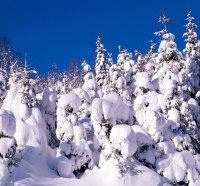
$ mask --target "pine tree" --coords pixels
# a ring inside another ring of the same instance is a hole
[[[119,52],[118,56],[117,57],[117,66],[113,65],[111,68],[110,73],[110,77],[112,78],[111,87],[117,87],[112,89],[117,91],[124,101],[126,103],[129,105],[131,105],[133,101],[134,81],[135,67],[135,63],[132,56],[132,53],[130,53],[125,49],[121,46],[118,46]]]
[[[154,41],[152,40],[149,41],[150,45],[150,48],[148,52],[145,56],[146,66],[145,64],[145,69],[150,76],[154,75],[156,66],[156,59],[155,59],[157,54],[155,53],[155,49],[156,43],[152,42]]]
[[[56,106],[57,100],[57,94],[56,90],[50,87],[45,87],[42,93],[42,97],[40,106],[41,108],[42,114],[46,124],[46,131],[47,141],[49,146],[54,149],[59,146],[59,140],[57,139],[56,132],[57,123],[56,112],[57,104]]]
[[[60,89],[59,94],[59,96],[65,94],[69,93],[70,92],[72,87],[71,88],[71,84],[69,74],[68,75],[65,71],[63,74],[63,78],[61,83],[61,87],[58,89]]]
[[[25,63],[23,68],[21,72],[21,81],[20,79],[21,89],[22,99],[21,101],[22,103],[27,105],[29,107],[35,107],[37,103],[36,98],[34,87],[35,85],[35,80],[30,78],[30,77],[32,74],[36,74],[37,72],[34,70],[30,70],[29,71],[28,66],[25,58]]]
[[[69,69],[68,76],[69,80],[68,84],[71,91],[72,90],[76,88],[81,87],[83,83],[83,79],[81,73],[81,71],[79,67],[76,59],[72,59],[71,64],[70,71]]]
[[[54,88],[55,89],[57,85],[57,83],[60,79],[60,74],[56,63],[53,63],[51,66],[50,70],[47,75],[47,83],[48,87]]]
[[[1,107],[6,96],[6,95],[8,88],[8,79],[7,72],[5,70],[1,69],[0,70],[0,109]]]
[[[189,12],[186,19],[188,23],[185,25],[186,29],[187,32],[183,34],[183,37],[186,37],[185,42],[186,42],[186,46],[184,50],[182,51],[185,53],[186,57],[185,65],[186,67],[186,72],[185,72],[187,75],[185,81],[186,81],[188,85],[187,89],[190,93],[194,99],[197,93],[200,89],[200,77],[199,73],[200,69],[200,48],[199,43],[197,38],[197,34],[194,30],[198,27],[197,26],[194,22],[194,17],[192,17],[191,12]]]
[[[106,52],[106,50],[101,42],[101,40],[99,36],[96,43],[97,45],[96,54],[97,52],[95,68],[96,77],[95,75],[96,81],[99,87],[103,94],[107,93],[109,80],[108,77],[108,60]]]
[[[165,16],[158,21],[164,24],[164,29],[159,32],[156,32],[157,35],[162,37],[157,53],[155,53],[150,50],[148,54],[144,55],[145,66],[145,71],[136,73],[136,83],[137,87],[135,92],[136,98],[134,102],[134,107],[136,119],[136,124],[142,126],[143,132],[147,138],[152,139],[146,145],[139,148],[136,157],[136,158],[150,168],[155,168],[157,172],[161,174],[173,183],[183,181],[185,184],[192,179],[187,177],[188,172],[185,170],[182,178],[176,177],[178,170],[174,167],[181,166],[177,160],[182,158],[185,165],[187,163],[184,158],[188,156],[195,159],[194,154],[198,152],[198,135],[197,120],[196,118],[199,114],[193,110],[200,110],[197,102],[189,97],[186,100],[183,93],[182,70],[184,66],[184,59],[174,40],[174,35],[168,32],[165,25],[170,21]],[[152,60],[153,64],[153,71],[148,72],[147,67]],[[194,166],[193,171],[197,172],[198,167]],[[172,169],[174,174],[168,174]]]

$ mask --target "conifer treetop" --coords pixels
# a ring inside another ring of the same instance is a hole
[[[158,22],[162,24],[163,26],[164,24],[164,29],[163,29],[160,31],[154,33],[156,36],[163,37],[167,32],[168,34],[167,25],[171,23],[171,19],[165,16],[165,14],[162,14],[159,18]]]

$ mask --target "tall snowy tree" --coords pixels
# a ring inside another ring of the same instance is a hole
[[[80,98],[74,93],[68,93],[70,94],[65,94],[60,97],[58,101],[57,114],[57,127],[56,132],[57,136],[60,141],[60,144],[58,154],[57,170],[60,176],[69,177],[73,176],[73,174],[80,176],[79,174],[84,172],[87,168],[92,168],[93,164],[91,156],[90,150],[86,141],[85,131],[83,127],[79,125],[78,117],[77,113],[80,105]]]
[[[108,76],[108,70],[107,63],[108,65],[107,58],[106,50],[101,42],[101,40],[99,36],[96,43],[97,45],[96,54],[97,52],[95,68],[96,77],[95,75],[96,81],[100,89],[100,91],[102,91],[103,92],[99,94],[104,94],[105,94],[108,88],[109,79]],[[103,95],[99,95],[101,96]]]
[[[195,30],[197,27],[197,26],[194,22],[194,17],[192,17],[191,12],[189,12],[186,19],[188,23],[185,25],[186,29],[187,32],[183,34],[183,37],[185,37],[186,46],[184,50],[182,51],[185,53],[186,57],[185,63],[187,76],[186,77],[186,81],[188,86],[187,88],[193,98],[195,98],[195,96],[198,96],[197,93],[200,89],[200,72],[199,74],[200,68],[200,49],[199,42],[197,38],[197,34]]]
[[[35,84],[35,80],[34,80],[30,78],[31,74],[35,74],[38,73],[34,70],[29,70],[28,67],[26,60],[25,59],[25,63],[24,67],[21,72],[21,79],[20,81],[21,85],[22,103],[27,105],[29,107],[35,107],[37,103],[36,98],[36,96],[34,88]]]
[[[12,168],[15,162],[14,163],[14,159],[17,147],[17,143],[15,138],[13,137],[16,129],[16,126],[14,122],[12,122],[13,117],[14,116],[7,111],[2,109],[0,109],[0,165],[1,169],[0,170],[3,171],[0,175],[0,182],[3,186],[7,184],[5,184],[3,183],[8,183],[9,176],[10,178],[9,171],[10,173],[12,172]]]
[[[47,75],[47,83],[48,87],[55,88],[58,80],[59,80],[59,76],[60,74],[58,70],[57,64],[55,63],[54,62],[51,66],[50,70]]]
[[[78,63],[76,59],[73,59],[71,60],[70,69],[68,73],[69,81],[68,83],[71,90],[75,88],[81,87],[83,83],[83,78],[81,74],[81,71],[78,65]]]
[[[98,97],[98,90],[99,88],[96,81],[95,76],[91,69],[90,65],[84,60],[82,64],[84,76],[83,78],[84,82],[83,87],[82,87],[84,91],[86,91],[89,95],[90,98],[93,99],[96,97]]]

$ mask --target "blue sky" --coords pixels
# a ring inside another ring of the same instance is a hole
[[[67,68],[72,58],[76,58],[80,62],[84,57],[89,63],[94,64],[95,56],[96,39],[99,34],[106,49],[113,54],[115,60],[118,52],[117,46],[122,45],[132,53],[135,49],[144,52],[149,48],[148,40],[155,39],[153,33],[162,27],[156,22],[163,11],[166,15],[172,18],[173,22],[168,28],[171,32],[175,34],[177,43],[180,49],[185,45],[181,36],[184,31],[185,17],[188,11],[191,10],[196,19],[196,23],[200,25],[200,0],[4,0],[0,0],[0,36],[5,33],[16,50],[21,52],[22,56],[26,51],[28,60],[32,67],[37,69],[43,73],[47,72],[54,61],[58,64],[59,69],[63,70]]]

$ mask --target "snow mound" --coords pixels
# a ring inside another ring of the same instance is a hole
[[[57,161],[57,168],[58,174],[62,177],[73,177],[73,174],[72,173],[74,169],[74,161],[63,156],[60,156]]]
[[[7,186],[9,175],[9,171],[8,170],[6,161],[4,161],[4,160],[0,158],[0,185],[3,186]]]

